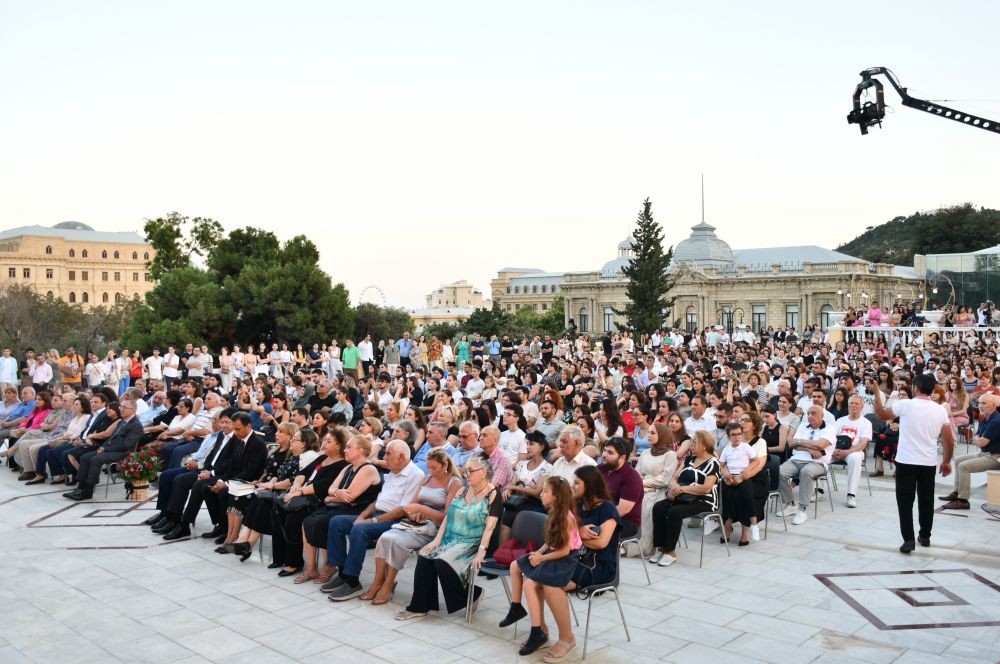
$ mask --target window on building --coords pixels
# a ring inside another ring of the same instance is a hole
[[[766,305],[760,304],[754,304],[752,307],[752,331],[758,334],[766,330],[767,325],[766,320]]]
[[[76,272],[72,270],[68,271],[68,280],[73,281],[75,281],[76,277]]]
[[[541,308],[544,311],[548,310],[548,306],[547,303],[542,303]]]
[[[134,260],[138,260],[138,252],[133,252],[132,255],[132,259]]]
[[[541,291],[542,293],[546,293],[547,291],[547,285],[544,285],[544,283],[541,287]]]
[[[109,301],[109,294],[107,293],[103,293],[102,296],[102,302],[104,303],[108,303]]]
[[[69,252],[69,257],[71,258],[75,258],[75,251],[74,249],[70,249]]]
[[[578,313],[578,317],[577,321],[580,332],[587,332],[589,329],[589,310],[585,307],[581,307]]]
[[[150,274],[149,273],[145,273],[144,276],[144,280],[147,282],[151,282],[152,280],[152,278]]]
[[[30,278],[31,274],[31,269],[26,267],[24,268],[23,269],[23,277],[26,278]]]
[[[719,322],[727,331],[731,331],[733,327],[733,306],[728,304],[724,305],[721,305],[719,315],[720,315]]]
[[[798,329],[799,325],[799,304],[790,304],[785,306],[785,324],[786,328],[794,328]]]
[[[833,305],[826,304],[821,307],[820,314],[820,325],[822,331],[826,332],[832,323],[830,316],[833,310]]]
[[[113,258],[117,260],[118,259],[120,258],[120,255],[118,251],[114,251]]]
[[[9,278],[14,279],[16,279],[16,268],[12,267],[11,266],[8,270],[8,274]]]
[[[144,260],[149,260],[149,254],[150,253],[146,252],[144,254]]]
[[[614,330],[614,313],[612,307],[605,307],[603,310],[603,328],[605,332],[610,332]]]
[[[116,271],[115,273],[114,271],[114,280],[117,282],[121,281],[121,273]]]
[[[51,280],[54,276],[54,270],[50,268],[46,268],[46,278]]]
[[[83,292],[81,298],[83,303],[88,303],[89,301],[89,295],[87,292]]]
[[[84,281],[88,281],[89,274],[88,271],[81,271],[81,280]]]
[[[521,304],[517,303],[516,305],[515,303],[515,311],[519,310],[521,308]]]
[[[535,286],[532,286],[532,293],[536,293],[538,292],[538,288],[537,285],[533,285]]]
[[[45,249],[45,254],[50,256],[53,252],[53,250],[51,245],[47,245]]]
[[[47,291],[46,296],[48,299],[52,299],[54,296],[54,295],[53,291]]]
[[[506,288],[506,292],[507,294],[511,294],[512,291],[511,286],[508,285]]]
[[[85,250],[82,250],[81,257],[85,259],[88,258],[88,252],[85,248]]]
[[[75,303],[76,301],[76,296],[74,292],[70,292],[68,296],[68,299],[69,303]]]
[[[115,302],[118,303],[122,302],[125,299],[123,294],[121,293],[116,293],[115,296]]]
[[[697,309],[693,306],[687,306],[685,314],[685,321],[686,331],[690,333],[697,333],[699,324]]]
[[[512,305],[508,303],[506,306],[506,310],[508,311],[512,310]]]
[[[109,273],[105,271],[103,272],[102,273],[102,281],[108,281],[109,277]]]
[[[102,250],[102,256],[100,256],[104,259],[107,259],[108,255],[107,251],[106,250]]]
[[[519,288],[520,287],[516,286],[514,288],[514,294],[519,294]]]

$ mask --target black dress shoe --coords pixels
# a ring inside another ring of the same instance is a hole
[[[73,486],[77,485],[78,481],[75,476],[70,478],[65,479],[65,485],[68,486]]]
[[[907,554],[911,553],[915,548],[915,544],[914,540],[906,540],[899,548],[900,552]]]
[[[158,528],[166,524],[171,522],[170,518],[166,516],[161,516],[158,520],[149,525],[154,532]]]
[[[281,569],[277,575],[280,577],[287,577],[292,576],[298,574],[301,570],[301,568],[297,568],[290,571],[285,569]]]
[[[213,541],[218,545],[222,545],[225,541],[227,539],[227,535],[226,534],[222,534]]]
[[[279,562],[271,562],[267,567],[267,569],[277,569],[283,567],[283,564]]]
[[[91,499],[93,494],[89,494],[81,492],[74,491],[73,493],[69,495],[69,498],[76,501],[81,501]]]
[[[159,512],[151,517],[143,521],[143,525],[153,525],[164,518],[163,512]]]
[[[176,528],[178,524],[172,520],[168,518],[153,528],[152,532],[159,535],[166,534],[170,532]]]
[[[918,541],[921,546],[925,547],[929,547],[930,545],[930,537],[919,537],[918,535]]]
[[[227,529],[221,526],[216,526],[209,532],[203,533],[200,537],[207,539],[213,539],[226,534]]]
[[[233,553],[224,546],[218,546],[214,551],[218,554],[226,554]]]
[[[249,543],[243,542],[237,542],[229,545],[225,545],[227,549],[231,548],[232,553],[240,556],[240,563],[244,562],[252,556],[253,550]]]
[[[163,539],[167,541],[171,541],[187,537],[190,537],[191,533],[190,526],[185,523],[181,523],[168,533],[163,536]]]
[[[62,494],[62,497],[69,499],[75,499],[73,500],[80,499],[77,497],[81,497],[81,493],[77,490],[76,490]]]

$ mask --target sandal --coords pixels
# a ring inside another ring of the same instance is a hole
[[[556,662],[561,661],[576,647],[576,642],[574,641],[570,643],[562,640],[559,640],[543,657],[543,661],[550,662]],[[553,651],[560,646],[564,648],[564,652],[560,654],[557,654]]]
[[[388,594],[384,595],[380,591],[372,600],[372,605],[383,605],[389,602],[393,598],[396,587],[396,583],[394,583],[391,589]]]
[[[381,585],[377,588],[373,585],[366,591],[361,595],[357,598],[363,601],[373,601],[377,597],[380,590],[381,590]]]
[[[295,584],[303,584],[309,581],[319,578],[315,575],[302,574],[294,579],[293,582]]]

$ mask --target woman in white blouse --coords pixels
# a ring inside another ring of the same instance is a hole
[[[664,424],[654,424],[650,426],[648,437],[650,447],[641,454],[636,464],[636,470],[642,478],[644,490],[639,546],[644,556],[650,556],[654,551],[653,538],[652,511],[654,504],[664,499],[678,464],[677,456],[673,449],[673,437],[668,427]]]

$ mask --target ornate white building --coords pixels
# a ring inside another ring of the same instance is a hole
[[[830,312],[875,301],[890,307],[898,301],[910,301],[922,278],[912,267],[873,263],[814,245],[734,250],[716,235],[715,228],[703,221],[692,227],[690,236],[676,245],[670,270],[676,282],[669,295],[676,297],[673,310],[665,323],[692,330],[716,324],[736,326],[742,323],[757,331],[768,326],[800,329],[807,324],[819,323],[825,330]],[[493,297],[506,310],[514,310],[527,305],[545,311],[559,295],[565,299],[566,319],[574,318],[580,332],[613,331],[617,322],[622,322],[613,312],[626,304],[626,279],[621,270],[632,259],[632,237],[619,242],[617,256],[595,271],[550,273],[534,269],[504,268],[491,283]]]

